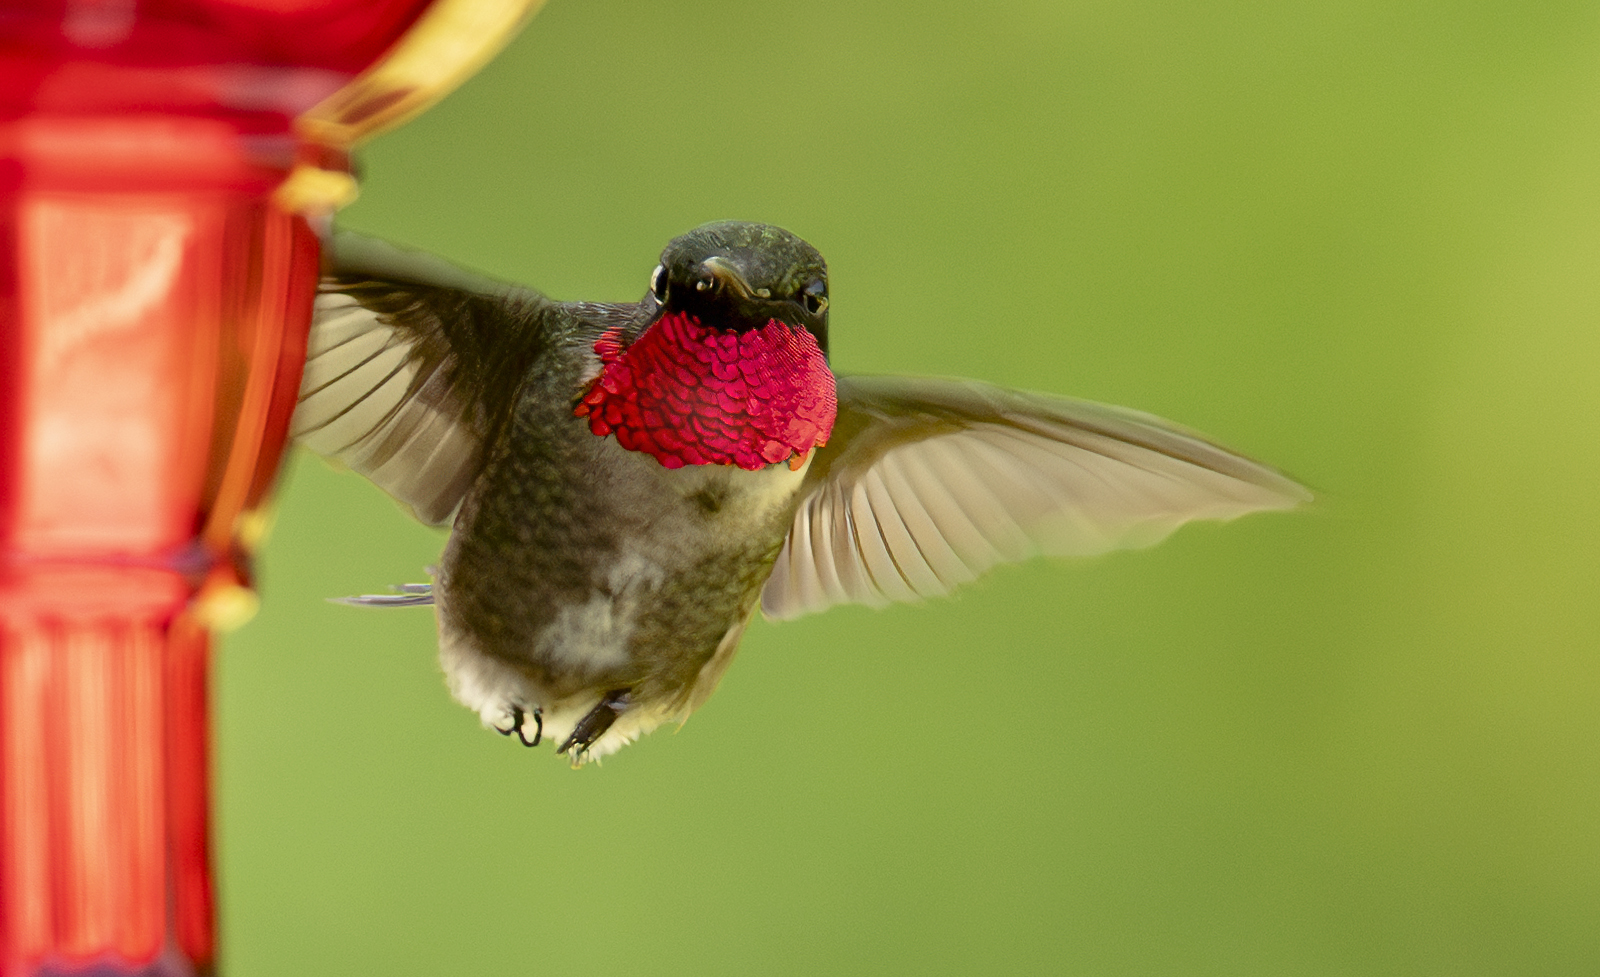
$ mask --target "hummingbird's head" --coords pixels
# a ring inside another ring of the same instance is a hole
[[[734,465],[751,470],[786,462],[797,470],[830,435],[837,410],[835,383],[827,362],[828,293],[826,263],[814,247],[782,228],[757,223],[721,222],[704,225],[670,242],[651,276],[649,293],[640,303],[649,324],[635,336],[613,327],[594,343],[601,371],[575,408],[596,436],[615,435],[622,447],[647,453],[669,468],[706,464]]]
[[[826,357],[828,352],[828,286],[826,261],[814,247],[786,230],[767,224],[729,221],[703,225],[669,242],[650,281],[650,295],[663,311],[682,311],[717,329],[741,332],[764,327],[773,320],[809,331]]]

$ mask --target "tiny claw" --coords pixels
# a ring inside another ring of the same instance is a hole
[[[530,742],[524,731],[519,710],[519,719],[516,730],[519,739],[525,747],[536,747],[542,742],[542,733],[543,729],[541,708],[535,708],[532,715],[536,727],[534,735]]]
[[[510,709],[512,721],[510,728],[502,728],[498,726],[492,726],[493,729],[502,736],[508,736],[514,732],[518,732],[520,738],[520,729],[522,725],[524,717],[524,713],[520,706],[512,705]]]

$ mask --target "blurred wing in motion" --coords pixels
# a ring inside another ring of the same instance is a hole
[[[891,377],[839,377],[839,414],[830,443],[819,451],[808,473],[801,506],[761,599],[766,616],[783,620],[846,602],[879,606],[946,594],[997,564],[1039,555],[1082,556],[1152,545],[1193,519],[1227,520],[1255,511],[1290,509],[1312,498],[1309,491],[1283,475],[1157,417],[1126,409],[1057,397],[1006,390],[974,381]]]
[[[510,414],[520,379],[546,342],[540,310],[551,304],[538,293],[477,276],[432,257],[354,235],[339,234],[332,244],[329,270],[316,303],[306,365],[291,435],[306,447],[363,474],[428,524],[448,521],[478,472],[483,448]]]

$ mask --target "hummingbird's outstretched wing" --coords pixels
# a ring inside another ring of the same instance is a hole
[[[478,472],[484,445],[509,415],[520,380],[549,341],[547,312],[554,304],[535,291],[477,276],[433,257],[355,235],[339,233],[331,243],[328,268],[316,306],[292,436],[312,450],[362,473],[427,524],[447,521]]]
[[[807,476],[802,503],[761,600],[766,616],[783,620],[846,602],[877,606],[943,595],[995,565],[1039,554],[1079,556],[1154,544],[1191,519],[1229,519],[1255,511],[1291,508],[1311,499],[1311,492],[1279,473],[1153,415],[1106,405],[1003,389],[969,380],[857,376],[838,379],[839,414],[829,445],[819,450]]]

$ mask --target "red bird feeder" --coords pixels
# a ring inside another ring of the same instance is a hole
[[[314,224],[355,195],[345,153],[356,141],[421,109],[478,67],[532,12],[537,0],[116,0],[0,0],[0,975],[210,973],[215,951],[208,811],[210,629],[240,623],[255,606],[248,573],[294,405],[320,262]]]

